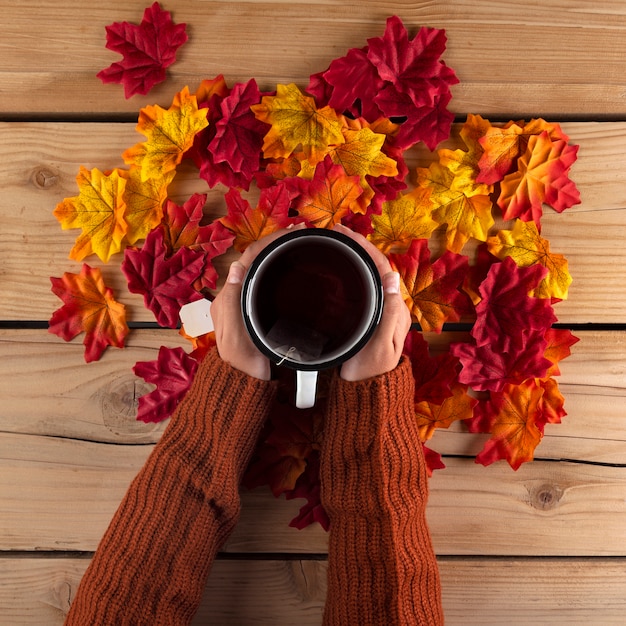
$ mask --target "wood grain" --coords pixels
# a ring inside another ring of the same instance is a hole
[[[296,82],[304,86],[312,73],[325,70],[332,59],[344,55],[350,47],[364,47],[368,38],[382,35],[387,17],[398,14],[412,33],[421,25],[445,29],[449,42],[444,58],[462,81],[453,91],[452,109],[461,115],[470,112],[502,117],[545,116],[622,116],[626,110],[622,77],[626,69],[626,10],[618,0],[596,3],[585,0],[546,3],[511,0],[496,3],[453,0],[433,2],[379,1],[343,2],[296,0],[292,2],[179,0],[170,9],[176,22],[188,24],[189,42],[178,52],[177,61],[168,71],[168,80],[146,95],[125,100],[120,85],[102,85],[96,73],[121,57],[105,48],[105,26],[116,21],[140,22],[146,3],[142,0],[116,0],[94,7],[90,0],[46,2],[27,0],[18,3],[2,0],[0,7],[3,17],[0,27],[0,110],[15,117],[83,115],[92,117],[123,113],[134,114],[139,104],[168,104],[173,93],[188,84],[193,88],[203,79],[222,73],[230,83],[255,77],[263,89],[274,89],[277,83]]]
[[[443,604],[447,624],[451,626],[500,626],[505,623],[514,626],[533,624],[586,624],[621,625],[626,607],[626,562],[622,559],[485,559],[441,558],[439,564],[443,588]],[[222,626],[236,626],[258,624],[315,626],[321,623],[326,586],[327,562],[316,560],[242,560],[217,560],[208,581],[201,604],[192,625],[216,623]],[[36,557],[22,558],[9,556],[0,559],[0,604],[3,608],[3,619],[13,626],[33,624],[61,625],[82,575],[89,562],[87,558],[52,558]]]

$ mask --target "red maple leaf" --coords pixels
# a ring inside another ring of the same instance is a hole
[[[479,288],[482,299],[476,308],[477,319],[471,332],[478,346],[489,345],[494,352],[514,352],[522,350],[528,338],[528,331],[538,331],[545,332],[556,320],[549,300],[530,297],[529,292],[534,289],[547,272],[546,268],[540,265],[519,268],[511,257],[506,257],[503,262],[492,265],[485,280]]]
[[[215,134],[208,146],[208,151],[212,156],[213,163],[228,166],[234,174],[241,175],[238,179],[247,181],[248,186],[254,175],[259,170],[261,151],[264,136],[267,131],[267,125],[256,118],[249,106],[260,103],[261,95],[254,78],[246,83],[237,83],[228,95],[220,101],[221,118],[215,123]]]
[[[133,369],[134,373],[148,382],[156,385],[156,389],[139,398],[137,419],[146,422],[159,422],[171,416],[180,401],[187,392],[192,382],[199,363],[185,353],[181,347],[171,348],[161,346],[156,360],[136,363]]]
[[[195,193],[182,205],[177,205],[172,201],[168,199],[164,208],[164,216],[162,223],[164,230],[164,242],[168,251],[168,256],[177,250],[184,247],[204,253],[204,272],[194,286],[198,291],[203,288],[216,289],[218,274],[212,263],[214,258],[226,252],[232,246],[235,236],[218,221],[214,221],[210,224],[205,226],[200,225],[204,217],[203,210],[206,200],[206,194],[199,194]]]
[[[142,248],[126,248],[121,268],[127,279],[129,291],[143,295],[146,308],[152,311],[160,325],[174,329],[178,323],[178,315],[182,305],[199,299],[203,296],[193,288],[194,281],[202,274],[204,263],[204,254],[185,247],[181,248],[168,258],[167,249],[164,243],[164,232],[160,227],[150,232]]]
[[[316,454],[308,459],[306,469],[299,477],[293,490],[285,492],[285,496],[287,500],[298,498],[306,498],[307,502],[301,507],[297,516],[293,518],[289,524],[290,527],[302,529],[317,521],[325,531],[329,530],[330,522],[328,515],[321,502],[321,484],[319,474],[319,455]]]
[[[147,94],[153,86],[165,80],[167,67],[175,62],[177,49],[187,41],[186,24],[174,24],[170,13],[161,9],[157,1],[150,7],[146,8],[141,23],[137,25],[126,22],[116,22],[106,27],[107,48],[122,55],[123,59],[98,72],[97,76],[104,83],[123,83],[126,99],[135,94]]]
[[[52,292],[64,301],[64,305],[53,313],[49,323],[49,332],[54,333],[66,341],[70,340],[85,331],[84,345],[85,349],[84,357],[86,362],[98,360],[108,345],[122,348],[129,330],[126,320],[125,306],[114,299],[113,291],[105,285],[100,269],[83,264],[80,274],[67,272],[60,278],[51,277]]]
[[[445,469],[445,464],[443,463],[441,455],[435,451],[422,444],[422,446],[425,458],[427,473],[429,477],[433,475],[433,471],[440,469]]]
[[[552,362],[543,356],[547,345],[544,332],[532,332],[522,348],[511,352],[503,352],[494,350],[491,344],[477,346],[472,343],[463,342],[452,344],[450,348],[451,353],[459,358],[463,367],[459,375],[459,381],[470,386],[477,391],[501,391],[506,384],[518,384],[529,378],[544,378]]]
[[[429,347],[421,332],[416,330],[411,330],[406,337],[403,352],[411,361],[413,375],[415,380],[415,402],[427,401],[436,404],[442,404],[446,398],[452,396],[452,386],[457,380],[457,375],[460,367],[458,358],[449,353],[431,356],[429,352]]]

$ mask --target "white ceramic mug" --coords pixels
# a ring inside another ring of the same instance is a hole
[[[318,371],[339,365],[357,353],[368,341],[380,319],[383,303],[382,283],[374,261],[361,246],[344,234],[324,229],[307,229],[288,233],[272,242],[259,253],[246,273],[242,290],[242,313],[247,330],[255,345],[274,363],[296,370],[296,407],[307,408],[314,406]]]

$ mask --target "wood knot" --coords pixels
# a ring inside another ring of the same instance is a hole
[[[34,186],[39,189],[47,190],[55,186],[59,179],[58,174],[50,169],[42,166],[35,169],[32,174],[31,179]]]
[[[138,436],[149,434],[161,428],[159,424],[147,424],[136,419],[139,397],[151,391],[154,387],[131,375],[125,375],[115,379],[98,392],[101,407],[103,423],[109,430],[117,435]]]
[[[544,511],[551,510],[557,506],[564,492],[558,485],[549,483],[544,483],[532,491],[530,495],[530,504],[536,509]]]

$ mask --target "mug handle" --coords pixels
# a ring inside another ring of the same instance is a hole
[[[314,407],[315,402],[318,371],[308,371],[296,370],[296,407],[303,409]]]

